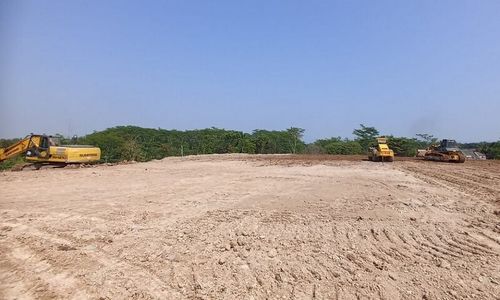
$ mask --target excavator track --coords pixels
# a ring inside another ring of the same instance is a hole
[[[42,169],[51,168],[63,168],[67,166],[67,164],[63,163],[56,163],[58,164],[52,163],[48,164],[40,163],[22,163],[24,164],[19,164],[11,168],[11,171],[16,171],[14,172],[23,171],[38,170]]]

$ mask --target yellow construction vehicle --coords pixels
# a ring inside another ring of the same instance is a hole
[[[387,139],[384,137],[380,137],[378,138],[377,139],[377,146],[375,147],[370,147],[368,153],[368,159],[371,161],[376,161],[374,162],[382,161],[393,162],[394,158],[394,154],[393,150],[390,149],[387,144]]]
[[[439,144],[430,146],[426,151],[424,155],[424,159],[427,160],[450,162],[465,163],[465,156],[462,152],[458,147],[458,145],[455,140],[443,139]]]
[[[35,169],[39,169],[45,165],[60,166],[62,167],[68,164],[73,164],[90,163],[100,161],[101,150],[97,147],[82,145],[73,145],[57,146],[57,138],[51,136],[35,134],[31,134],[18,142],[6,148],[0,148],[0,162],[13,157],[24,153],[26,161],[34,165]]]

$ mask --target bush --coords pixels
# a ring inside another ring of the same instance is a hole
[[[0,163],[0,171],[4,170],[8,170],[10,169],[16,165],[24,163],[24,158],[21,156],[17,156],[6,160]]]
[[[394,151],[395,155],[411,157],[416,155],[417,149],[421,148],[425,148],[422,142],[414,138],[397,137],[389,136],[388,139],[388,147]]]
[[[337,155],[345,155],[364,154],[365,152],[359,142],[346,139],[342,139],[339,137],[335,138],[317,140],[313,145],[309,146],[310,151],[314,149],[315,153],[323,153]]]
[[[500,141],[496,142],[490,143],[481,143],[481,144],[478,150],[481,152],[482,152],[490,159],[500,159]]]

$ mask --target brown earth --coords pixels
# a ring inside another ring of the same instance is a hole
[[[363,161],[364,157],[213,155],[181,158],[172,158],[146,163],[78,169],[54,169],[35,171],[0,173],[0,299],[92,298],[97,299],[181,299],[185,298],[230,299],[500,299],[500,163],[487,161],[452,164],[411,160],[399,160],[393,163],[374,163]]]

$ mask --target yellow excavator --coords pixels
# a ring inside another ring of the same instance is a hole
[[[387,138],[383,137],[379,137],[378,139],[377,137],[377,146],[375,147],[370,147],[368,153],[368,159],[371,161],[380,162],[378,161],[385,162],[383,161],[392,162],[394,161],[394,154],[393,150],[390,149],[387,144]]]
[[[38,170],[43,166],[47,165],[63,167],[69,164],[73,164],[92,163],[100,160],[101,150],[97,147],[82,145],[71,145],[57,146],[56,144],[57,138],[51,136],[36,134],[30,134],[18,142],[6,148],[0,148],[0,162],[13,157],[24,153],[26,161],[32,165]]]

